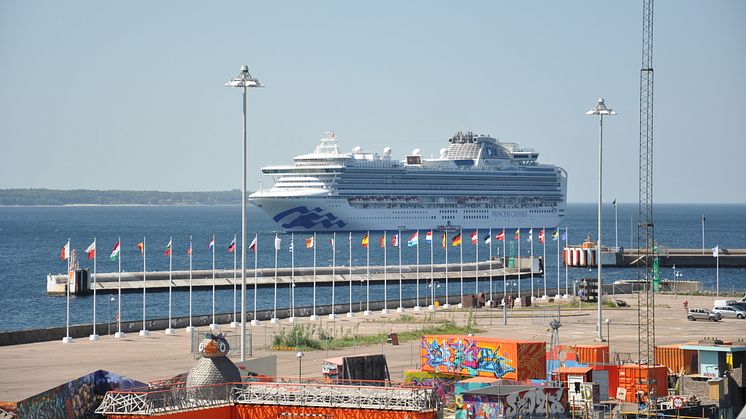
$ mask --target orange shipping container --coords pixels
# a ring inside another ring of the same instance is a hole
[[[461,335],[427,335],[421,337],[421,370],[426,371],[466,375],[521,380],[546,378],[546,343],[542,341],[529,341],[465,336]]]
[[[697,372],[697,351],[691,350],[682,350],[679,344],[672,345],[661,346],[655,347],[655,357],[657,363],[667,366],[672,373],[678,374],[683,370],[684,374],[692,374]]]
[[[574,346],[574,350],[576,351],[579,363],[584,364],[605,364],[610,362],[609,355],[609,346],[602,344],[587,344],[583,345],[578,345]]]
[[[667,384],[668,368],[664,365],[656,365],[649,368],[645,365],[633,364],[627,364],[619,367],[619,388],[626,388],[626,402],[637,402],[637,391],[647,392],[646,384],[649,370],[651,378],[655,380],[655,391],[657,396],[666,396],[668,388]]]

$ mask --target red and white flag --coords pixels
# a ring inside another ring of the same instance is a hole
[[[256,252],[257,244],[257,235],[255,235],[255,236],[251,243],[250,244],[249,248],[252,252]]]
[[[61,248],[60,253],[60,260],[65,260],[69,259],[70,255],[70,242],[68,239],[68,242]]]
[[[539,233],[539,237],[538,235],[539,241],[540,243],[544,243],[545,241],[545,229],[542,228]]]
[[[96,252],[96,242],[94,239],[94,242],[86,248],[85,252],[87,253],[87,256],[89,260],[94,259]]]
[[[471,242],[473,245],[477,245],[478,243],[478,230],[475,230],[470,236]]]
[[[495,238],[498,241],[503,241],[505,238],[505,231],[503,228],[503,231],[497,234]]]
[[[433,234],[432,230],[431,230],[426,233],[425,240],[428,241],[432,242],[433,238]]]
[[[398,247],[399,241],[398,239],[399,235],[400,234],[396,234],[392,236],[391,242],[393,247]]]

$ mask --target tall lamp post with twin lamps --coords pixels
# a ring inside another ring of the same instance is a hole
[[[604,341],[602,330],[602,305],[603,293],[602,270],[602,233],[601,229],[602,221],[602,172],[603,162],[602,158],[603,142],[603,120],[604,116],[616,115],[616,112],[606,106],[603,98],[599,98],[596,107],[586,112],[586,115],[599,115],[599,140],[598,165],[599,169],[598,174],[598,201],[597,216],[598,220],[597,233],[597,246],[596,250],[597,268],[598,307],[597,310],[597,336],[596,340],[602,342]]]
[[[243,164],[242,187],[241,218],[242,222],[241,251],[241,306],[240,361],[245,361],[246,351],[245,345],[246,339],[246,245],[247,227],[246,223],[247,183],[247,96],[247,88],[254,87],[264,87],[258,80],[250,75],[247,65],[242,65],[239,75],[225,84],[226,87],[239,88],[243,88]]]

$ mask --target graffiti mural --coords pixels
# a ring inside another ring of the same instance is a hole
[[[454,387],[456,381],[462,379],[461,377],[450,375],[419,371],[406,371],[404,375],[404,382],[415,386],[434,387],[437,396],[443,404],[448,405],[454,401]]]
[[[342,228],[347,224],[343,221],[338,219],[333,213],[329,212],[322,214],[323,210],[318,207],[311,210],[304,206],[298,206],[279,213],[273,217],[274,221],[280,223],[281,220],[292,215],[296,215],[296,217],[290,221],[281,224],[283,228],[289,229],[297,227],[302,227],[308,229],[312,228],[319,224],[328,229],[334,226]]]
[[[421,337],[421,363],[423,371],[442,372],[470,376],[478,376],[521,380],[546,378],[546,355],[544,342],[535,342],[504,340],[491,338],[444,335],[432,335]]]
[[[510,359],[500,354],[500,345],[495,348],[480,346],[478,340],[464,339],[441,338],[424,336],[421,339],[422,351],[424,355],[422,365],[431,367],[433,371],[447,372],[471,376],[488,375],[500,378],[515,370]]]
[[[92,373],[16,403],[14,412],[20,417],[80,417],[89,416],[100,403],[104,395],[108,391],[118,389],[128,389],[138,387],[144,387],[148,385],[103,370],[99,370]]]
[[[537,387],[504,395],[471,394],[467,393],[463,395],[463,400],[459,400],[457,404],[460,408],[455,418],[505,418],[526,416],[555,417],[562,417],[566,411],[562,401],[564,388]]]

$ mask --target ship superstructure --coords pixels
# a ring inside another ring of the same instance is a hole
[[[445,227],[478,228],[507,228],[556,227],[565,215],[567,175],[563,168],[538,162],[538,153],[514,143],[499,141],[492,137],[459,132],[450,138],[448,147],[441,149],[438,158],[423,159],[421,151],[416,149],[402,160],[392,159],[390,147],[384,148],[382,154],[363,151],[361,147],[354,147],[350,153],[340,152],[334,133],[327,133],[312,153],[295,157],[293,165],[262,167],[262,174],[274,178],[274,186],[252,193],[249,201],[263,210],[286,231],[339,231],[436,229]]]

